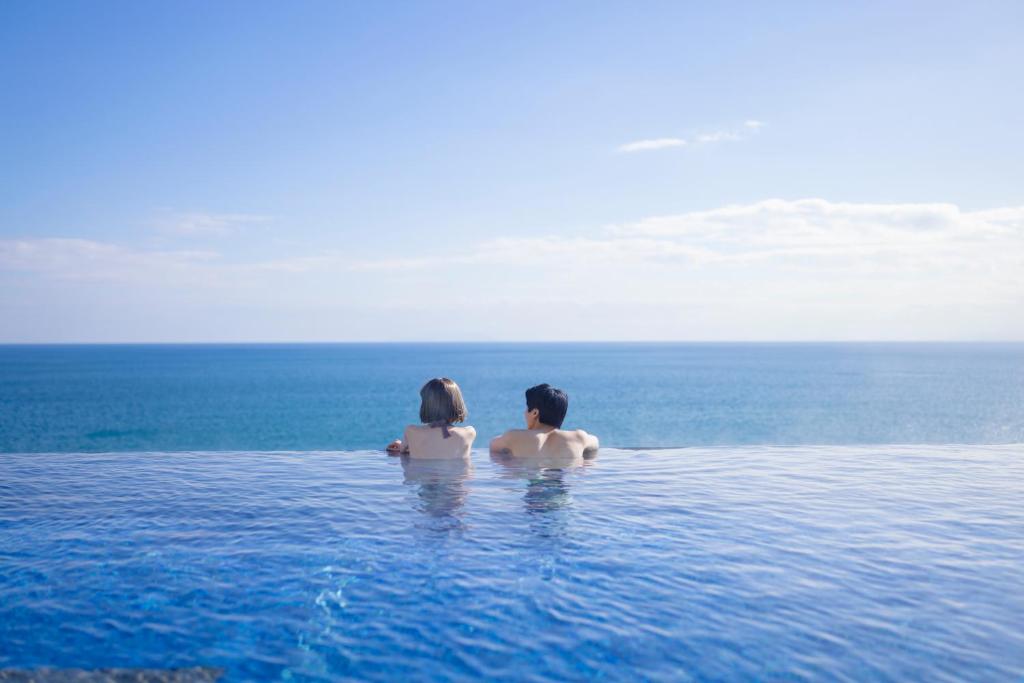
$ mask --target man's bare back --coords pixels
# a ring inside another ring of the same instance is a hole
[[[595,455],[599,447],[599,439],[583,430],[564,430],[560,428],[568,407],[568,396],[562,391],[543,383],[526,391],[527,406],[524,416],[527,429],[510,429],[490,442],[491,453],[506,453],[518,458],[528,458],[533,457],[578,459]]]
[[[510,430],[491,441],[491,452],[508,453],[518,458],[523,458],[539,456],[546,457],[559,457],[570,456],[574,458],[588,457],[597,452],[599,444],[597,438],[583,430],[564,430],[545,427],[537,429],[518,429]]]

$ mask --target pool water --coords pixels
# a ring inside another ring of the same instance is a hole
[[[11,454],[0,457],[0,668],[224,666],[226,680],[477,680],[483,676],[525,680],[644,679],[1014,680],[1024,674],[1024,446],[708,448],[637,451],[605,450],[587,465],[559,470],[493,460],[478,450],[469,464],[392,459],[379,452]]]

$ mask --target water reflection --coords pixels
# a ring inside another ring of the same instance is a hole
[[[466,483],[472,476],[473,468],[469,458],[443,459],[425,459],[402,456],[401,460],[404,476],[404,484],[417,487],[414,508],[431,518],[446,522],[446,528],[461,528],[461,516],[468,493]]]
[[[500,477],[507,479],[526,480],[526,489],[523,500],[526,512],[530,515],[532,529],[542,537],[561,537],[568,531],[573,500],[568,478],[582,468],[590,466],[593,460],[570,456],[538,456],[527,458],[518,458],[506,453],[491,453],[491,461],[500,466]]]
[[[565,481],[565,470],[557,469],[552,470],[544,469],[529,477],[524,500],[527,512],[533,514],[542,514],[570,507],[572,503],[570,488]]]

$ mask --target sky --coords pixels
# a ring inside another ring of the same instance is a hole
[[[49,2],[9,1],[0,10],[0,343],[77,342],[712,340],[1024,340],[1024,40],[1024,4],[1017,2],[700,3],[654,2]]]

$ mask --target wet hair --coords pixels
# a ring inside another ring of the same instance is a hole
[[[527,389],[525,393],[528,410],[538,409],[538,418],[541,423],[558,428],[562,426],[568,407],[568,395],[563,391],[545,383]]]
[[[425,424],[436,422],[458,423],[463,421],[467,418],[468,414],[460,389],[454,381],[446,377],[430,379],[420,390],[421,401],[420,412],[420,420]]]

